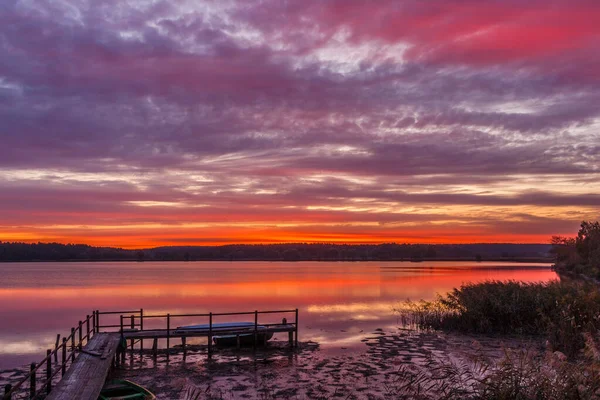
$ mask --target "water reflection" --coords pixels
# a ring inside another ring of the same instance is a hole
[[[546,281],[557,278],[547,265],[508,263],[426,262],[419,263],[397,262],[334,263],[327,262],[269,263],[259,262],[149,263],[40,263],[0,264],[2,279],[0,285],[0,370],[35,360],[53,345],[57,333],[65,333],[94,309],[107,310],[144,308],[146,313],[194,313],[227,312],[300,308],[300,339],[321,342],[323,351],[336,351],[360,345],[360,340],[377,328],[385,328],[398,323],[392,309],[405,299],[430,299],[463,283],[496,279],[501,280]],[[175,323],[183,324],[197,322],[182,320]]]

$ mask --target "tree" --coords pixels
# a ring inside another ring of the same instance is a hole
[[[600,278],[600,221],[593,222],[583,221],[578,232],[577,237],[569,238],[555,235],[552,239],[552,247],[551,252],[556,256],[556,266],[557,270],[567,271],[595,278]]]
[[[580,262],[578,254],[576,248],[576,239],[562,236],[553,236],[551,241],[552,247],[550,251],[555,257],[557,263],[561,263],[574,264]]]
[[[582,259],[583,264],[596,268],[600,267],[600,222],[591,222],[583,221],[577,236],[576,243],[577,252]]]

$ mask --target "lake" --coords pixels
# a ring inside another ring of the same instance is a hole
[[[405,300],[432,299],[438,293],[444,293],[464,283],[491,280],[516,280],[534,282],[558,279],[548,264],[487,262],[175,262],[80,262],[74,263],[0,263],[0,369],[19,367],[44,357],[45,349],[53,347],[57,332],[65,336],[74,325],[94,310],[126,310],[144,308],[144,314],[230,312],[299,308],[299,335],[301,341],[313,340],[320,343],[322,351],[335,352],[351,351],[360,344],[360,340],[375,329],[395,326],[398,320],[392,309]]]

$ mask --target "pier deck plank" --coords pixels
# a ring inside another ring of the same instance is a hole
[[[108,374],[112,360],[116,353],[120,338],[119,334],[111,333],[97,333],[91,338],[89,342],[84,348],[84,350],[101,354],[97,356],[85,353],[80,353],[63,378],[46,399],[49,400],[69,400],[73,399],[84,400],[97,400]]]

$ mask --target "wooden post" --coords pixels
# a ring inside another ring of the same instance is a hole
[[[157,344],[158,340],[159,339],[155,338],[153,340],[153,346],[152,348],[153,352],[153,356],[155,360],[157,356]]]
[[[167,316],[167,361],[169,358],[170,349],[169,351],[170,344],[170,313],[168,313]]]
[[[67,354],[67,340],[68,339],[64,338],[62,340],[62,350],[61,369],[62,369],[61,374],[63,377],[66,372]]]
[[[236,336],[236,346],[238,350],[242,347],[241,346],[240,336],[238,333]]]
[[[90,339],[90,315],[86,315],[86,337],[88,343]]]
[[[185,362],[186,356],[186,337],[184,336],[182,336],[181,339],[183,350],[183,358]]]
[[[96,312],[94,309],[93,311],[92,318],[93,316],[92,324],[92,328],[95,334],[96,332]]]
[[[79,321],[78,324],[78,343],[79,341],[78,348],[80,352],[82,349],[82,321]]]
[[[75,359],[75,328],[71,328],[71,359],[73,363]]]
[[[253,342],[254,349],[256,349],[258,337],[258,312],[259,311],[255,310],[255,316],[254,335],[254,344]]]
[[[294,344],[293,339],[293,333],[292,331],[288,331],[288,339],[289,345],[292,349]],[[287,325],[287,318],[284,317],[282,320],[282,325]]]
[[[96,328],[96,332],[99,333],[100,331],[100,315],[99,310],[96,310],[96,322],[95,324]]]
[[[127,346],[125,338],[124,340],[123,332],[121,332],[120,340],[119,344],[120,354],[120,362],[123,366],[125,363]],[[124,342],[124,346],[123,344]]]
[[[132,315],[130,317],[131,323],[130,323],[132,331],[134,329],[135,329],[134,315]],[[130,343],[130,345],[132,353],[133,353],[134,347],[134,338],[131,338]]]
[[[120,315],[120,331],[122,335],[123,333],[124,326],[123,321],[123,315]]]
[[[5,400],[11,400],[11,395],[9,394],[12,389],[12,385],[10,384],[6,384],[4,388],[5,394],[3,398]]]
[[[55,345],[55,349],[54,358],[56,364],[58,360],[58,350],[60,339],[60,334],[57,334]]]
[[[140,331],[142,331],[144,330],[143,321],[143,309],[140,309]],[[143,344],[144,339],[142,338],[140,338],[140,354],[144,353],[143,352],[144,345]]]
[[[31,363],[30,366],[30,399],[34,398],[36,394],[36,375],[34,371],[36,367],[36,363]]]
[[[298,348],[298,324],[299,316],[298,309],[295,309],[295,340],[294,347]]]
[[[50,354],[51,356],[51,350],[49,349],[48,348],[47,353],[46,371],[47,385],[47,391],[48,395],[51,391],[52,387],[52,370],[51,359]]]
[[[213,320],[212,313],[211,311],[209,314],[209,326],[208,345],[208,352],[209,358],[212,354],[212,340],[213,342],[212,333],[212,324]]]

